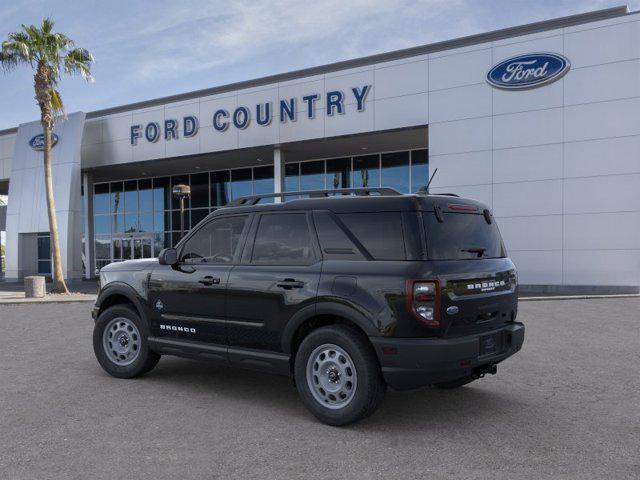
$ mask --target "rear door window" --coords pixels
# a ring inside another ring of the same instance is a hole
[[[358,247],[344,230],[336,221],[332,215],[326,212],[314,212],[314,220],[324,260],[366,260]]]
[[[405,246],[403,232],[402,216],[400,212],[377,212],[375,213],[357,213],[337,214],[338,217],[370,254],[376,260],[406,260]]]
[[[439,222],[434,213],[426,211],[423,216],[426,233],[428,258],[432,260],[457,260],[487,258],[500,258],[506,256],[500,234],[495,222],[488,224],[483,214],[459,213],[443,213],[443,221]]]
[[[262,265],[309,265],[313,263],[315,258],[307,217],[305,213],[294,213],[290,214],[264,214],[260,217],[253,248],[251,259],[251,264]]]

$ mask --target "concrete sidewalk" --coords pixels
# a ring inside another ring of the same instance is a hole
[[[97,284],[95,281],[74,281],[66,283],[71,294],[67,295],[50,293],[51,283],[46,283],[47,294],[42,298],[25,298],[24,287],[23,282],[0,282],[0,305],[13,304],[40,303],[57,303],[80,302],[94,302],[96,298]]]

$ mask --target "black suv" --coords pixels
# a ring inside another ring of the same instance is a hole
[[[100,270],[100,291],[92,314],[96,322],[92,341],[99,364],[111,375],[122,378],[136,377],[153,369],[162,354],[185,356],[292,376],[305,405],[319,420],[332,425],[344,425],[372,414],[388,386],[398,390],[430,385],[443,388],[456,388],[497,370],[495,365],[518,351],[524,342],[524,325],[517,322],[517,276],[490,211],[481,203],[451,195],[403,195],[389,188],[296,192],[294,199],[284,203],[265,203],[291,194],[246,196],[210,214],[173,249],[164,249],[157,260],[142,260],[111,264]]]

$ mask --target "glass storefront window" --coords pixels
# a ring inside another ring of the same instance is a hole
[[[231,186],[232,198],[234,199],[252,194],[252,169],[249,168],[245,169],[239,169],[231,171]]]
[[[429,178],[428,150],[416,150],[411,152],[411,192],[415,193],[419,188],[428,184]]]
[[[383,186],[393,188],[402,193],[409,193],[409,151],[383,154],[381,154],[381,173],[382,171],[381,181]]]
[[[111,259],[110,244],[110,237],[106,236],[99,236],[95,235],[95,253],[96,259]]]
[[[137,183],[136,179],[131,181],[124,181],[124,211],[128,213],[138,212],[139,208],[138,199]]]
[[[96,184],[94,188],[93,209],[95,214],[105,214],[110,213],[109,190],[109,186],[108,182],[103,184]]]
[[[157,212],[166,210],[170,209],[171,201],[170,179],[167,177],[162,177],[158,178],[153,178],[153,210]]]
[[[110,230],[114,233],[124,233],[124,229],[125,223],[123,214],[120,214],[116,215],[111,215],[112,225],[112,229]]]
[[[142,214],[142,212],[139,216],[139,223],[138,228],[140,232],[154,232],[154,214]]]
[[[285,164],[285,192],[297,191],[300,189],[299,180],[299,175],[300,163],[295,163],[291,164]]]
[[[109,234],[111,231],[111,215],[95,215],[94,220],[94,234],[98,235],[103,234]]]
[[[326,188],[329,189],[351,188],[351,158],[342,158],[340,159],[335,159],[327,160],[326,165]]]
[[[379,187],[380,185],[380,170],[379,155],[366,155],[368,156],[353,157],[353,182],[354,188]]]
[[[153,212],[153,197],[152,180],[150,179],[138,180],[138,188],[139,210],[141,212]]]
[[[254,168],[253,173],[253,195],[274,193],[274,171],[273,166],[262,167]],[[262,202],[273,202],[272,198],[262,200]]]
[[[153,227],[153,231],[159,232],[167,230],[170,230],[170,214],[167,212],[157,212],[153,214],[154,229]]]
[[[230,201],[230,171],[220,171],[218,172],[211,172],[211,206],[224,206]]]
[[[123,188],[123,182],[112,182],[110,185],[111,194],[110,195],[111,200],[110,205],[111,213],[118,213],[123,212],[124,209],[122,204]]]
[[[191,208],[209,208],[209,174],[207,173],[191,174]]]
[[[314,161],[312,162],[302,162],[300,165],[301,172],[300,181],[300,191],[311,190],[323,190],[325,187],[325,161]]]

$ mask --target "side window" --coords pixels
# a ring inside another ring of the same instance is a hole
[[[340,219],[364,247],[372,256],[376,260],[406,260],[403,231],[402,216],[400,212],[380,212],[378,213],[350,213],[337,215]]]
[[[365,258],[357,247],[329,213],[325,212],[316,212],[314,215],[314,220],[320,243],[323,257],[326,260],[364,260]]]
[[[264,265],[310,265],[314,259],[311,237],[305,213],[293,213],[291,214],[265,214],[260,217],[255,239],[251,260],[251,264]]]
[[[239,240],[246,222],[248,216],[236,216],[213,220],[208,223],[197,231],[185,244],[181,253],[181,261],[185,263],[212,263],[216,264],[227,263],[231,263],[238,245]]]

